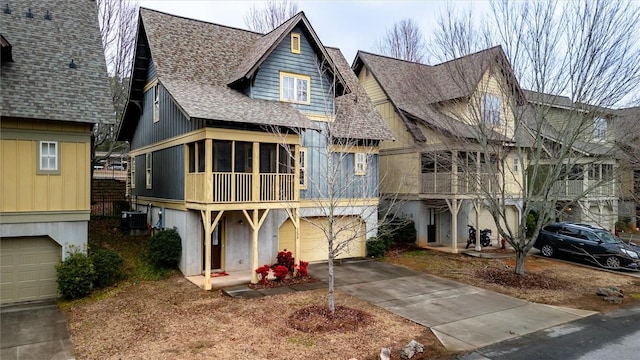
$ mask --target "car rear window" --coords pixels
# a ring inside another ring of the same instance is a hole
[[[549,225],[545,227],[544,226],[543,230],[550,232],[556,233],[557,232],[561,229],[561,226],[555,225]]]

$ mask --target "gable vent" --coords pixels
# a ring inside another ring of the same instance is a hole
[[[291,52],[293,53],[300,54],[300,34],[298,33],[291,33]]]

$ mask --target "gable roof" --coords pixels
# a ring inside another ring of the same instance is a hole
[[[0,33],[8,45],[2,44],[3,50],[10,46],[13,62],[3,61],[0,70],[0,113],[5,117],[43,119],[84,123],[113,123],[116,119],[110,91],[98,23],[96,3],[84,0],[57,1],[53,0],[13,0],[8,3],[11,13],[0,12]],[[48,10],[51,19],[44,19]],[[32,17],[25,16],[30,8]],[[75,68],[69,66],[73,60]]]
[[[469,98],[476,89],[483,75],[497,63],[501,63],[500,67],[507,80],[512,83],[518,103],[524,103],[524,98],[501,47],[498,46],[432,66],[359,51],[352,66],[358,74],[364,65],[369,69],[387,96],[398,110],[408,129],[418,142],[425,142],[425,137],[414,123],[422,123],[428,126],[437,128],[453,135],[468,138],[477,138],[477,127],[465,123],[443,114],[437,110],[439,104],[452,100]],[[501,135],[495,132],[491,135],[494,140],[508,141]]]
[[[337,68],[338,72],[343,75],[347,86],[351,89],[350,93],[340,96],[335,99],[336,112],[336,117],[334,122],[330,124],[332,135],[348,139],[385,140],[390,140],[394,139],[392,132],[388,127],[379,113],[373,105],[364,89],[360,84],[357,77],[338,48],[329,48],[328,46],[327,50]]]
[[[295,27],[300,25],[310,36],[312,45],[323,56],[331,69],[338,68],[328,50],[321,44],[303,12],[299,13],[266,35],[249,31],[168,14],[141,7],[138,33],[136,63],[141,65],[149,54],[153,61],[158,81],[170,94],[178,106],[187,117],[251,124],[316,129],[316,125],[297,109],[285,102],[252,98],[237,90],[234,85],[251,77],[259,66]],[[146,74],[135,74],[136,69],[145,66],[134,66],[134,74],[130,92],[130,99],[118,134],[120,140],[128,140],[132,136],[139,118],[139,107],[134,103],[142,99],[142,89],[146,82]],[[337,71],[335,75],[343,90],[349,91],[351,85],[347,85],[342,69]],[[375,137],[380,136],[360,125],[358,135]],[[345,114],[353,109],[342,105]],[[355,112],[361,117],[362,107]],[[346,70],[351,71],[347,64]]]

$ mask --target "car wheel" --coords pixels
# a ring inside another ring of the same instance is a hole
[[[619,258],[615,256],[610,256],[606,258],[606,266],[609,268],[617,269],[621,267],[621,262]]]
[[[552,257],[555,253],[555,249],[551,244],[547,243],[544,243],[540,249],[541,254],[546,257]]]

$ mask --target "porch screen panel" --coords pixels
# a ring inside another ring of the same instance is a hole
[[[231,172],[231,148],[232,144],[231,141],[214,140],[213,145],[213,172]]]

